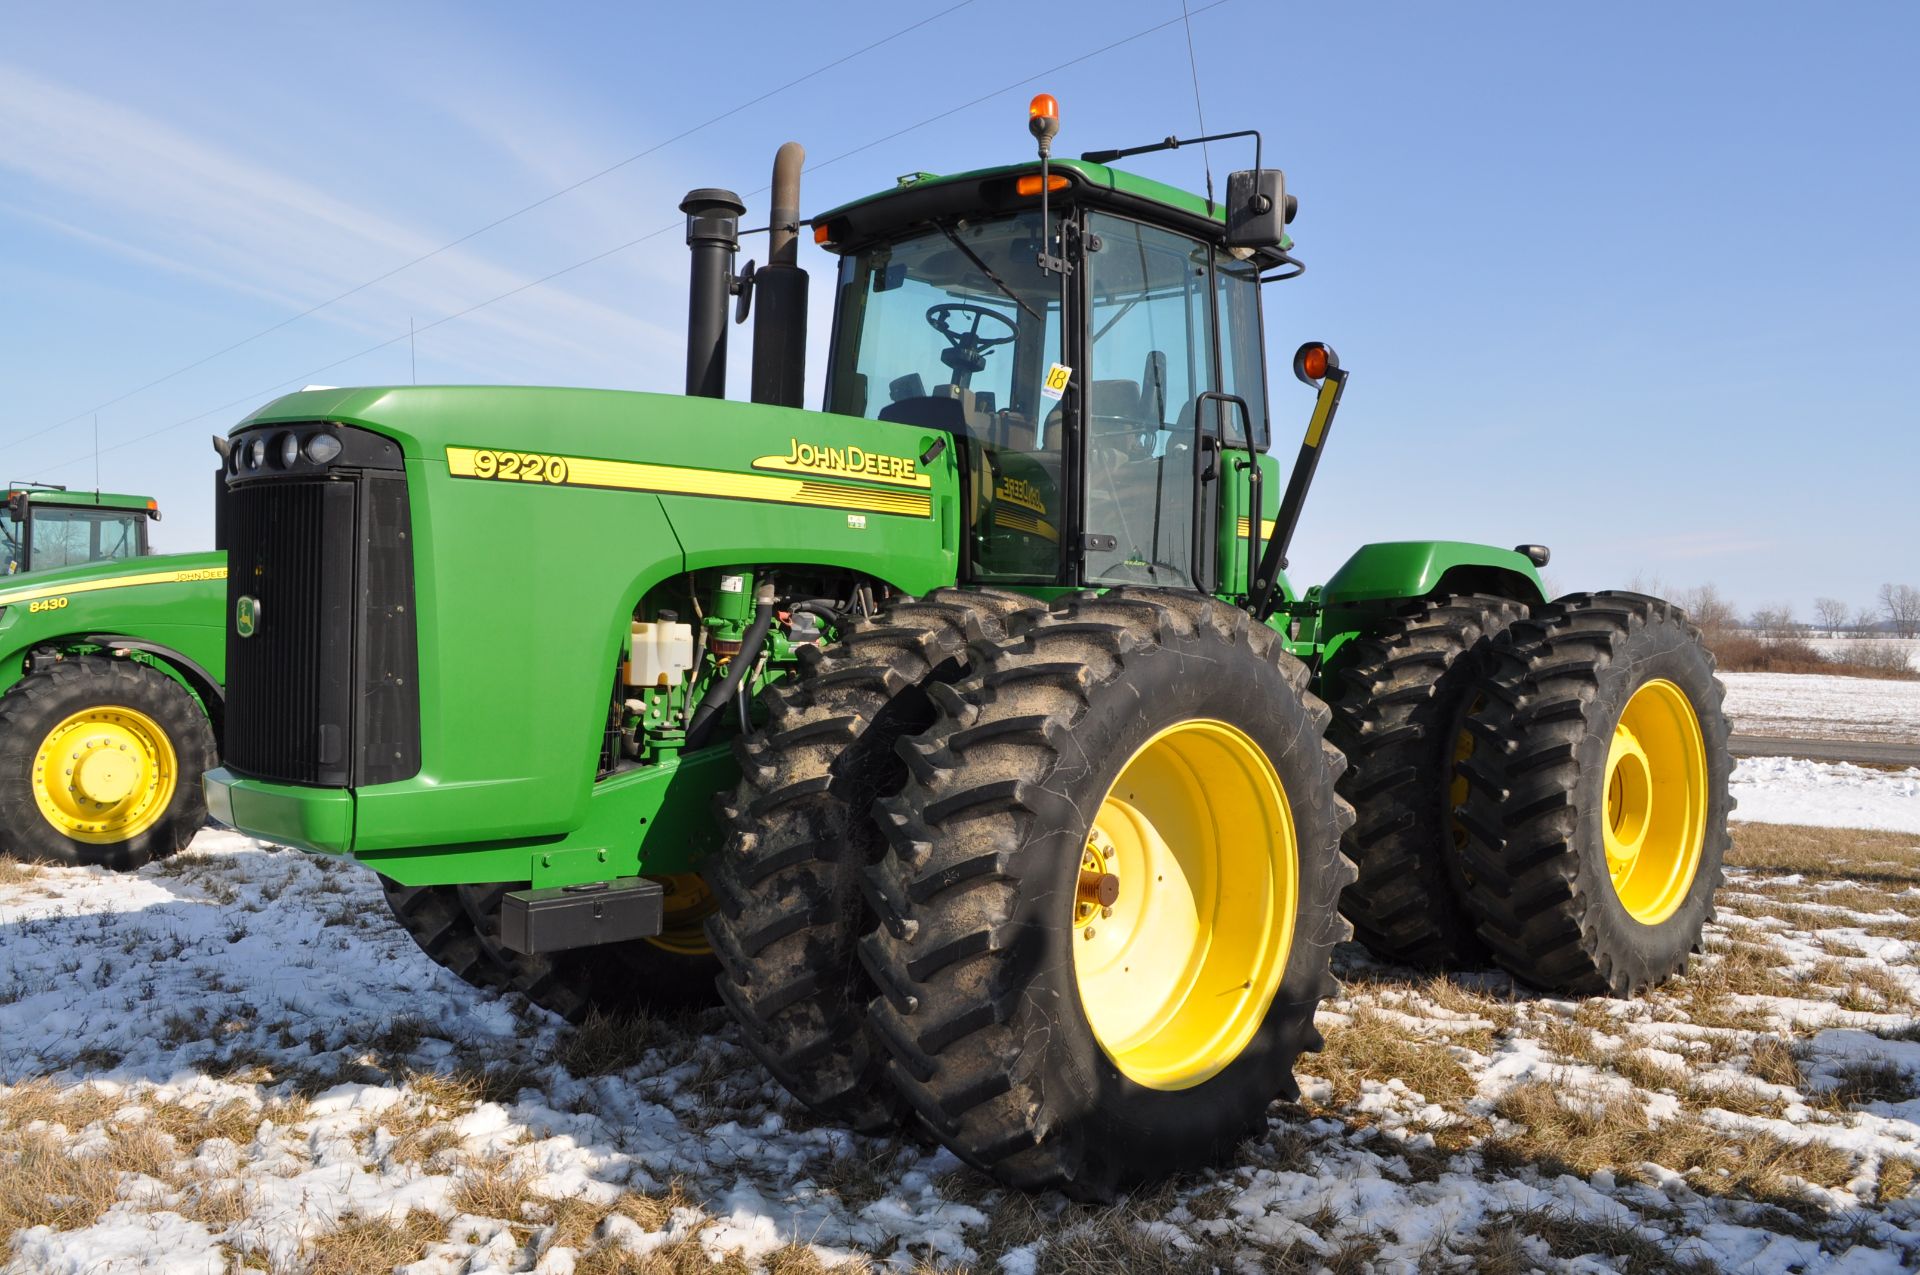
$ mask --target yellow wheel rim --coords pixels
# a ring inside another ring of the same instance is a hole
[[[1242,731],[1218,720],[1194,719],[1162,730],[1133,753],[1104,798],[1093,820],[1072,905],[1074,976],[1083,1012],[1102,1049],[1124,1075],[1143,1086],[1164,1090],[1190,1089],[1222,1071],[1246,1048],[1265,1018],[1286,969],[1298,897],[1297,842],[1285,790],[1267,754]]]
[[[155,720],[137,709],[106,704],[73,714],[52,728],[35,753],[30,781],[38,808],[47,821],[69,839],[90,844],[114,844],[134,838],[154,825],[170,806],[178,781],[178,761],[167,733]]]
[[[654,946],[678,955],[698,956],[712,953],[704,929],[704,921],[718,907],[714,896],[698,873],[689,873],[652,878],[664,886],[662,933],[644,940]]]
[[[1629,700],[1614,731],[1606,767],[1603,821],[1604,844],[1612,886],[1627,912],[1639,923],[1655,926],[1677,911],[1693,884],[1701,862],[1705,837],[1707,780],[1706,751],[1697,715],[1681,688],[1661,678],[1642,685]]]

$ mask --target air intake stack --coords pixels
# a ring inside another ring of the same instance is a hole
[[[732,263],[738,247],[738,220],[746,208],[737,195],[724,189],[705,188],[689,192],[679,207],[687,216],[687,242],[692,254],[687,340],[686,395],[713,398],[725,398],[729,298],[733,285]]]

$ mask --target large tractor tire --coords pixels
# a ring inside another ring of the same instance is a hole
[[[1345,761],[1322,737],[1329,712],[1307,692],[1308,671],[1243,612],[1199,595],[1127,589],[1064,599],[1012,642],[976,645],[976,672],[938,695],[939,721],[902,747],[913,777],[882,810],[890,847],[867,881],[882,927],[863,942],[862,955],[883,991],[870,1013],[890,1055],[885,1073],[930,1131],[966,1162],[1020,1188],[1056,1188],[1088,1200],[1215,1161],[1260,1127],[1273,1099],[1298,1097],[1292,1067],[1300,1052],[1320,1047],[1312,1016],[1334,984],[1329,953],[1350,931],[1335,904],[1354,874],[1339,845],[1353,815],[1334,787]]]
[[[895,744],[932,724],[935,711],[928,691],[969,671],[969,639],[1002,640],[1010,624],[1041,605],[1025,595],[947,589],[895,605],[876,618],[855,622],[840,640],[803,665],[797,677],[763,691],[766,726],[736,743],[743,780],[721,812],[724,838],[703,869],[720,903],[707,928],[723,969],[717,984],[751,1048],[783,1086],[820,1116],[865,1132],[890,1128],[899,1116],[898,1100],[878,1078],[880,1057],[866,1030],[866,1006],[875,992],[858,962],[855,943],[873,924],[861,896],[861,876],[885,846],[871,813],[875,799],[898,792],[907,775]]]
[[[0,847],[16,858],[126,871],[182,849],[207,822],[201,775],[216,762],[216,743],[206,715],[190,693],[157,668],[102,656],[82,656],[50,663],[25,676],[0,701]]]
[[[702,924],[713,903],[698,876],[662,877],[666,929],[654,938],[584,948],[548,955],[529,955],[507,948],[500,940],[500,909],[505,894],[528,883],[506,883],[410,887],[381,877],[390,910],[426,955],[471,985],[492,991],[517,994],[573,1023],[592,1012],[677,1011],[710,1005],[716,962],[705,942]]]
[[[1355,638],[1339,649],[1325,686],[1332,717],[1327,736],[1349,759],[1339,789],[1358,814],[1344,844],[1360,875],[1342,894],[1341,907],[1363,945],[1383,959],[1430,970],[1483,964],[1487,953],[1474,933],[1474,920],[1456,897],[1449,865],[1465,835],[1452,814],[1466,794],[1454,766],[1470,752],[1472,737],[1463,730],[1476,682],[1491,670],[1491,640],[1527,613],[1523,604],[1499,596],[1463,595],[1410,603],[1379,632]]]
[[[1728,839],[1729,727],[1711,653],[1677,606],[1628,592],[1563,598],[1515,625],[1495,644],[1495,671],[1479,684],[1484,703],[1468,717],[1475,750],[1460,768],[1468,781],[1468,799],[1458,812],[1468,838],[1456,865],[1461,896],[1478,921],[1478,933],[1500,964],[1522,981],[1559,993],[1630,995],[1684,970],[1712,913]]]

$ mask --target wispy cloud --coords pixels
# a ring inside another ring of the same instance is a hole
[[[26,180],[13,189],[17,210],[143,265],[176,271],[244,295],[304,306],[328,299],[395,265],[433,251],[441,240],[333,195],[312,180],[242,156],[133,109],[55,82],[21,68],[0,63],[0,166]],[[679,333],[562,287],[547,284],[437,331],[434,344],[442,357],[497,376],[557,364],[606,370],[636,363],[668,367],[677,355]],[[408,315],[430,321],[516,287],[543,270],[518,273],[464,249],[452,250],[325,311],[317,318],[374,338],[392,336]],[[556,244],[547,270],[559,267],[604,244]]]

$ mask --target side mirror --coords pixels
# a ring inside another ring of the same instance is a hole
[[[16,523],[24,523],[27,518],[27,507],[28,497],[25,491],[13,491],[8,493],[7,504],[7,511]]]
[[[1284,226],[1292,220],[1297,204],[1286,194],[1283,171],[1278,169],[1256,169],[1232,172],[1228,176],[1226,206],[1226,243],[1229,247],[1258,249],[1279,247],[1285,237]]]

